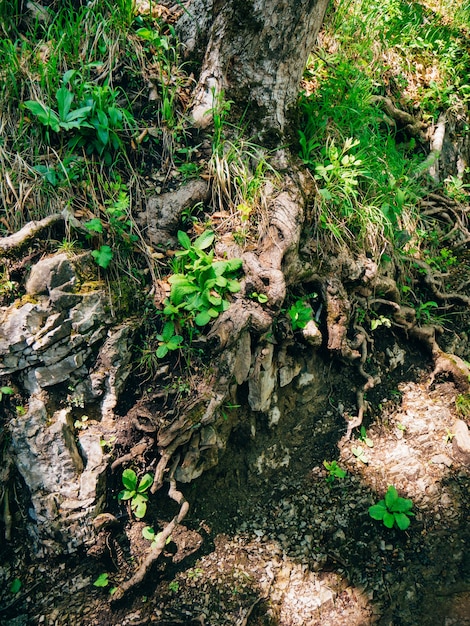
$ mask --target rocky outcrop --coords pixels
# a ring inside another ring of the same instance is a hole
[[[94,516],[103,510],[105,502],[105,474],[108,462],[100,441],[113,429],[114,407],[129,373],[130,352],[134,331],[132,323],[117,325],[108,312],[108,293],[99,281],[83,285],[83,276],[93,271],[88,254],[71,260],[64,253],[42,259],[33,267],[25,286],[26,294],[22,299],[0,310],[0,377],[4,380],[16,379],[21,393],[26,397],[25,412],[10,421],[11,451],[18,471],[28,489],[31,505],[29,510],[31,535],[36,538],[37,549],[46,553],[72,551],[93,535],[91,522]],[[76,421],[87,427],[76,428]]]

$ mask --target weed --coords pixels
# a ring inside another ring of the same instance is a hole
[[[368,459],[366,455],[365,450],[360,446],[354,447],[354,445],[351,449],[352,454],[360,461],[365,464],[368,464]]]
[[[178,349],[180,345],[183,340],[183,337],[175,334],[175,324],[171,321],[167,321],[164,326],[162,333],[156,335],[159,342],[158,349],[157,347],[156,355],[158,358],[162,358],[167,355],[168,351],[173,351]]]
[[[15,594],[16,594],[20,591],[22,587],[22,583],[20,579],[18,578],[14,578],[10,585],[9,589],[10,593]]]
[[[153,528],[149,526],[147,526],[142,529],[142,536],[146,539],[152,542],[151,547],[156,547],[156,544],[161,536],[161,532],[156,534]],[[172,539],[171,535],[165,540],[165,546],[171,543]]]
[[[369,508],[369,515],[376,520],[382,521],[385,526],[390,529],[395,525],[401,530],[406,530],[410,524],[410,516],[415,515],[411,510],[413,506],[412,500],[399,497],[396,488],[390,484],[385,495],[385,498]]]
[[[294,330],[303,329],[313,318],[313,312],[311,307],[302,299],[297,299],[294,303],[288,310],[287,313],[291,321],[293,331]]]
[[[168,584],[168,589],[174,593],[177,593],[179,590],[179,582],[174,580]]]
[[[345,478],[347,471],[339,467],[338,463],[334,460],[330,462],[323,460],[323,464],[328,473],[326,477],[326,482],[333,483],[336,478],[341,479]]]
[[[175,265],[176,272],[167,279],[171,286],[169,298],[165,302],[164,315],[183,324],[188,324],[192,319],[197,326],[204,326],[228,308],[229,304],[226,296],[230,293],[237,293],[240,289],[240,284],[235,278],[242,266],[242,260],[237,258],[229,260],[214,260],[214,250],[206,252],[212,245],[215,235],[213,231],[205,231],[192,242],[184,231],[178,231],[178,240],[183,249],[175,252]]]
[[[141,519],[146,515],[148,496],[146,493],[152,484],[153,480],[152,476],[148,473],[144,475],[140,481],[138,482],[136,474],[132,469],[127,469],[123,471],[122,478],[122,482],[125,489],[118,494],[118,500],[130,501],[131,510],[133,511],[137,518]]]
[[[367,432],[365,427],[363,424],[360,429],[359,440],[364,443],[367,447],[372,448],[374,445],[373,441],[367,436]]]
[[[107,587],[109,584],[109,574],[107,573],[103,573],[98,576],[98,577],[93,583],[94,586],[99,587]]]
[[[250,295],[251,298],[257,300],[260,304],[264,304],[268,302],[268,298],[266,294],[254,292],[253,291]]]

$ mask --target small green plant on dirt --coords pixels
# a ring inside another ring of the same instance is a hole
[[[97,579],[93,582],[93,585],[97,587],[107,587],[109,584],[109,577],[108,573],[104,572],[99,575]]]
[[[213,243],[215,236],[214,231],[206,230],[192,242],[187,234],[182,231],[178,231],[178,240],[184,250],[176,250],[174,266],[176,272],[167,279],[171,286],[170,295],[165,302],[164,315],[176,320],[183,325],[193,322],[198,326],[204,326],[228,308],[229,303],[225,296],[240,291],[240,283],[236,279],[242,267],[242,260],[237,258],[228,260],[214,260],[214,250],[206,251]]]
[[[87,221],[84,225],[88,233],[89,238],[97,237],[101,239],[105,232],[111,239],[112,248],[109,244],[102,244],[99,248],[92,251],[92,255],[98,265],[104,269],[108,267],[114,257],[116,249],[121,248],[130,251],[139,238],[135,231],[135,226],[130,214],[129,207],[130,205],[129,194],[125,186],[118,183],[110,191],[115,197],[105,201],[105,209],[103,219],[99,217],[95,217]]]
[[[168,585],[169,590],[173,592],[173,593],[177,593],[179,590],[179,582],[175,580],[172,580]]]
[[[390,328],[391,326],[391,321],[388,317],[381,315],[377,317],[372,319],[371,318],[370,326],[372,331],[376,330],[378,327],[383,326]]]
[[[124,501],[130,500],[130,506],[136,517],[140,519],[146,515],[148,497],[147,492],[153,482],[153,478],[149,473],[145,474],[139,482],[136,473],[131,469],[127,469],[123,471],[122,478],[122,482],[125,489],[118,494],[118,499]]]
[[[395,526],[402,530],[406,530],[410,524],[410,516],[415,515],[411,510],[413,506],[412,500],[399,497],[397,490],[394,486],[390,485],[385,495],[385,498],[369,508],[369,514],[374,520],[382,521],[385,526],[390,529]]]
[[[360,429],[360,433],[358,437],[359,440],[364,443],[367,447],[371,448],[375,446],[372,440],[367,436],[367,432],[365,427],[363,424]]]
[[[156,337],[159,343],[157,348],[156,355],[158,358],[162,358],[166,356],[168,352],[178,350],[184,338],[180,335],[177,335],[175,331],[175,324],[171,320],[165,323],[161,334],[157,334]]]
[[[263,304],[267,303],[268,301],[268,297],[267,295],[262,293],[252,292],[250,295],[251,298],[258,301],[258,303]]]
[[[368,459],[365,451],[363,447],[361,446],[352,446],[351,451],[354,456],[361,462],[365,464],[368,464]]]
[[[323,464],[328,473],[326,477],[326,482],[333,483],[337,479],[343,479],[347,475],[347,471],[341,468],[338,464],[336,460],[329,462],[324,459]]]
[[[20,591],[22,587],[22,583],[20,579],[18,578],[14,578],[10,585],[9,589],[10,593],[15,594],[16,594]]]
[[[154,528],[147,526],[142,529],[142,536],[146,539],[152,542],[151,548],[156,547],[158,541],[162,533],[155,533]],[[165,540],[165,546],[171,543],[172,539],[171,535]]]
[[[4,386],[0,387],[0,402],[3,398],[3,396],[8,395],[13,395],[14,393],[14,389],[8,386]]]
[[[302,299],[297,299],[294,303],[287,311],[288,316],[290,319],[293,330],[303,329],[313,318],[313,312],[311,307]]]

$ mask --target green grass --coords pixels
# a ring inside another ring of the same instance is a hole
[[[376,257],[388,246],[401,247],[402,241],[415,231],[419,220],[417,205],[420,197],[432,189],[432,181],[417,176],[430,148],[421,136],[409,136],[384,112],[374,96],[386,96],[399,108],[428,124],[450,107],[467,107],[470,93],[470,61],[468,31],[468,12],[457,11],[450,1],[446,15],[437,14],[419,3],[399,0],[340,0],[328,17],[320,39],[324,45],[311,56],[305,74],[305,91],[299,97],[299,155],[315,177],[319,194],[315,209],[314,231],[317,237],[332,240],[334,245],[345,245],[366,251]],[[466,192],[462,182],[459,189]]]

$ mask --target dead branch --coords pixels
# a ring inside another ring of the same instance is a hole
[[[180,509],[178,513],[157,536],[155,541],[151,545],[149,552],[146,557],[132,577],[119,586],[111,598],[112,603],[118,602],[132,589],[143,581],[153,564],[159,557],[162,553],[168,539],[178,524],[180,524],[187,514],[189,509],[189,504],[186,500],[181,492],[177,490],[174,477],[174,473],[179,462],[179,456],[173,464],[170,474],[169,481],[170,485],[169,494],[170,498],[180,505]]]
[[[0,252],[8,254],[14,251],[18,252],[33,239],[41,234],[43,231],[59,222],[64,221],[64,215],[57,213],[38,221],[28,222],[25,226],[15,233],[0,240]]]

